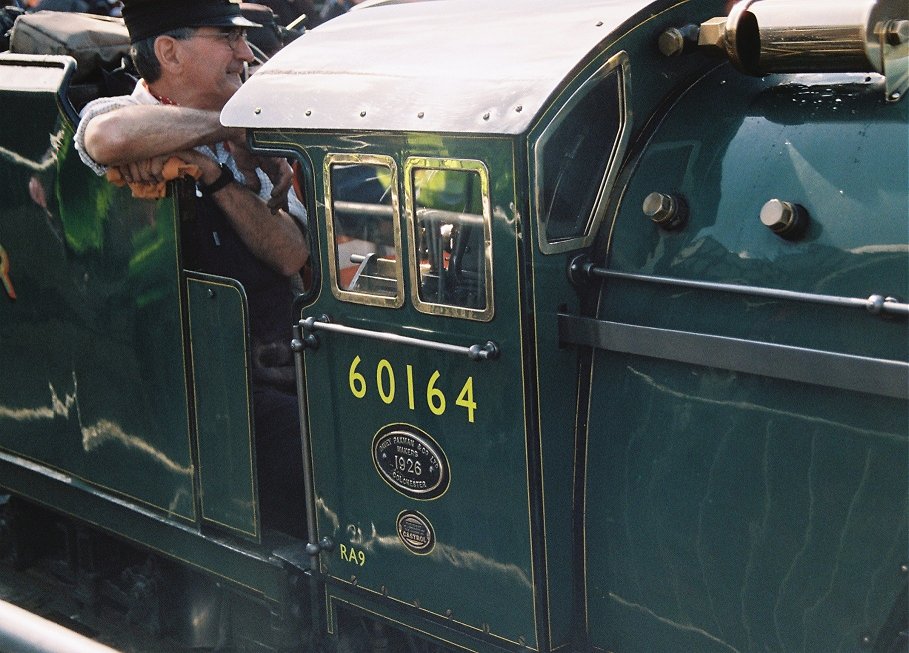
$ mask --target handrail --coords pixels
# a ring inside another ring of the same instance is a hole
[[[497,344],[492,341],[488,341],[483,345],[476,344],[468,346],[462,346],[426,340],[384,332],[373,331],[332,323],[327,315],[323,315],[317,318],[313,316],[305,318],[299,322],[299,326],[309,334],[301,339],[294,339],[292,346],[295,351],[301,351],[305,349],[317,349],[319,345],[318,337],[314,332],[318,330],[367,338],[395,344],[409,345],[421,348],[467,356],[470,360],[479,361],[495,360],[499,358],[501,352]]]
[[[591,262],[576,261],[571,262],[571,272],[581,272],[589,276],[655,283],[701,290],[711,290],[777,299],[801,301],[836,306],[862,308],[873,314],[887,313],[898,315],[909,315],[909,304],[899,302],[894,298],[876,294],[866,298],[856,298],[817,294],[769,288],[740,285],[620,272],[596,267]]]

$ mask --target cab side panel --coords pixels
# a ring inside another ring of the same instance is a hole
[[[117,189],[85,167],[72,147],[73,127],[62,111],[58,92],[64,76],[63,66],[23,64],[5,60],[0,78],[0,98],[6,115],[0,129],[0,182],[5,192],[0,217],[4,288],[0,293],[0,353],[3,381],[0,385],[0,449],[150,507],[189,520],[195,519],[183,349],[175,204],[169,199],[157,203],[133,200],[128,190]]]

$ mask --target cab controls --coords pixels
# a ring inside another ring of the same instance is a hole
[[[669,231],[680,229],[688,222],[688,207],[684,199],[678,195],[656,192],[652,192],[645,197],[642,207],[643,213],[662,229]]]
[[[777,199],[772,199],[765,203],[760,212],[760,221],[769,229],[782,238],[789,240],[795,240],[800,238],[806,233],[810,220],[806,209],[798,204]]]

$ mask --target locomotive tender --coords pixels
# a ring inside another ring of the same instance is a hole
[[[192,216],[191,182],[175,182],[163,201],[136,200],[93,175],[73,152],[74,100],[89,85],[68,56],[0,55],[0,176],[4,193],[0,221],[0,485],[9,495],[3,541],[21,559],[56,532],[67,535],[62,554],[88,597],[124,595],[131,610],[196,645],[273,649],[529,651],[906,651],[909,480],[909,133],[909,19],[905,3],[892,1],[536,0],[390,0],[337,18],[290,44],[252,76],[221,113],[225,125],[247,128],[253,148],[296,161],[314,255],[311,285],[297,298],[293,317],[307,480],[306,541],[262,528],[256,488],[244,289],[237,282],[183,269],[179,227]],[[56,528],[40,530],[38,506],[51,510]]]

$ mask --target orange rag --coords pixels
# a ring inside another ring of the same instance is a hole
[[[187,175],[197,179],[202,175],[198,165],[188,163],[175,156],[168,159],[164,165],[162,171],[164,182],[132,182],[128,183],[134,198],[147,199],[160,199],[166,195],[166,182]],[[117,169],[111,167],[106,174],[107,179],[116,186],[121,187],[127,184]]]

